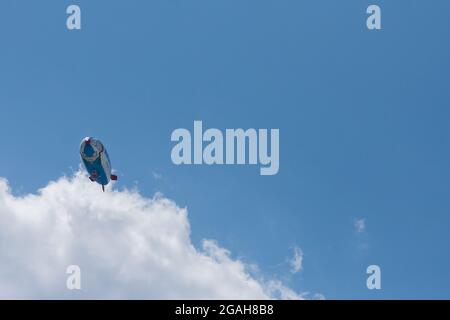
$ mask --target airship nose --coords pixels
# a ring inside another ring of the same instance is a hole
[[[91,144],[86,142],[86,145],[84,147],[84,154],[88,157],[92,157],[94,155],[95,151]]]

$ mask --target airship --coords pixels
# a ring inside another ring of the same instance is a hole
[[[106,149],[100,140],[92,137],[86,137],[81,141],[80,150],[80,155],[82,160],[89,175],[89,179],[93,182],[99,183],[102,187],[103,193],[105,190],[105,186],[112,180],[117,180],[117,176],[112,174],[111,173],[111,164],[109,156]]]

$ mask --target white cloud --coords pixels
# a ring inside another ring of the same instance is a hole
[[[75,298],[212,299],[264,299],[268,298],[299,299],[303,297],[278,281],[270,279],[266,280],[251,274],[251,268],[241,261],[230,257],[230,252],[211,240],[204,240],[201,248],[194,248],[190,238],[190,227],[186,210],[178,207],[175,203],[159,195],[152,199],[145,198],[135,191],[123,191],[109,190],[103,193],[97,184],[90,182],[85,175],[78,172],[73,177],[60,179],[50,183],[37,193],[19,197],[12,195],[6,180],[0,178],[0,298],[37,298],[42,299],[51,298],[66,299]],[[79,265],[81,270],[82,291],[69,291],[66,287],[66,268],[70,265]]]
[[[356,219],[354,223],[355,231],[359,234],[365,232],[366,226],[365,219]]]
[[[313,295],[313,299],[316,300],[324,300],[326,299],[324,295],[319,293],[317,293]]]
[[[300,272],[302,268],[303,256],[303,251],[298,247],[294,247],[294,254],[291,260],[289,261],[291,269],[291,273],[295,274],[296,273]]]
[[[305,300],[309,293],[305,292],[306,293],[298,293],[287,287],[283,285],[280,281],[276,280],[272,280],[268,281],[266,285],[265,285],[269,295],[274,298],[278,299],[287,300]]]

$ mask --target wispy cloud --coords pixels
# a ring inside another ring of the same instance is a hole
[[[366,229],[366,224],[365,219],[361,218],[363,219],[355,219],[354,223],[355,231],[358,234],[364,233]]]
[[[294,253],[293,257],[289,261],[291,269],[291,273],[295,274],[296,273],[300,272],[302,268],[303,258],[303,251],[297,246],[293,248]]]
[[[313,299],[316,300],[326,300],[326,298],[323,294],[317,293],[313,295]]]
[[[152,172],[152,175],[155,180],[162,180],[163,177],[162,174],[156,172]]]

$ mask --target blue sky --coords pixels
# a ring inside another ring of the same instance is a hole
[[[159,191],[188,209],[193,241],[197,246],[203,238],[216,239],[235,256],[259,265],[264,273],[282,278],[295,290],[321,293],[331,299],[450,298],[450,196],[450,162],[448,122],[450,118],[450,26],[448,1],[265,1],[197,1],[30,1],[4,0],[0,5],[0,141],[3,152],[0,161],[0,176],[8,179],[16,195],[31,193],[64,174],[70,174],[79,167],[78,145],[87,134],[98,137],[105,143],[120,180],[116,188],[137,186],[142,194],[150,196]],[[171,132],[178,127],[192,129],[194,120],[201,120],[206,128],[280,128],[280,172],[275,176],[260,176],[257,166],[174,166],[170,160]],[[82,11],[82,31],[67,31],[65,8],[70,4],[79,4]],[[366,7],[374,2],[382,8],[382,31],[366,30]],[[382,291],[371,291],[366,288],[366,268],[375,263],[382,269]],[[286,260],[292,256],[295,245],[304,251],[303,271],[291,275]],[[355,219],[365,219],[366,230],[358,235],[354,226]]]

